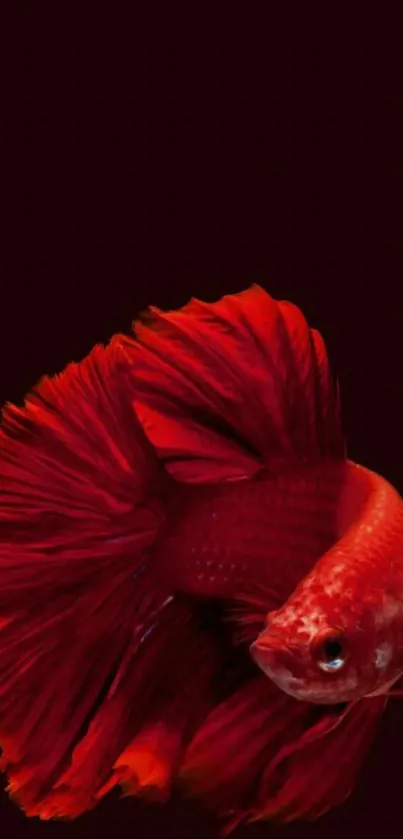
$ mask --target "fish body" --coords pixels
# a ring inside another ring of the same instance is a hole
[[[314,818],[344,800],[352,789],[391,688],[403,670],[401,625],[403,520],[401,498],[386,481],[348,461],[341,427],[339,395],[320,334],[310,327],[298,308],[255,287],[212,304],[193,300],[179,311],[166,313],[151,308],[134,323],[134,336],[117,336],[57,377],[43,379],[21,406],[6,406],[1,430],[2,484],[0,579],[0,766],[7,775],[9,792],[29,816],[73,818],[90,809],[115,786],[153,800],[166,801],[174,784],[201,798],[233,826],[243,820]]]
[[[265,585],[268,592],[275,588],[276,603],[282,604],[293,591],[297,580],[301,579],[338,538],[337,501],[345,479],[345,464],[329,464],[318,466],[301,465],[278,473],[263,470],[250,479],[210,485],[178,486],[172,495],[166,527],[151,560],[153,571],[160,581],[178,591],[210,598],[241,600],[246,594],[259,593]]]

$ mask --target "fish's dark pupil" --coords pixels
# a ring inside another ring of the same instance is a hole
[[[336,639],[330,639],[325,642],[323,651],[325,660],[329,662],[342,657],[343,649],[341,643]]]

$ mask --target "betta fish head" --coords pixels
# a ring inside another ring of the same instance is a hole
[[[403,663],[396,631],[381,619],[382,609],[376,609],[366,602],[364,606],[359,599],[351,598],[352,590],[344,599],[341,593],[336,601],[318,590],[317,594],[303,588],[280,609],[268,615],[265,627],[251,648],[252,655],[258,665],[277,686],[297,699],[320,704],[336,704],[386,692],[403,671]],[[389,614],[396,610],[389,599]]]
[[[266,625],[251,648],[252,655],[258,665],[278,687],[298,699],[321,704],[337,704],[388,692],[391,686],[403,673],[403,500],[383,478],[352,464],[345,492],[340,498],[341,521],[338,541],[317,563],[281,608],[267,615]]]

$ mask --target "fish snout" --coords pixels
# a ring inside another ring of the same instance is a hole
[[[293,675],[297,676],[298,664],[298,652],[291,646],[287,642],[283,635],[274,630],[270,630],[262,633],[251,646],[250,650],[252,656],[260,668],[269,675],[285,669],[289,672],[293,672]]]

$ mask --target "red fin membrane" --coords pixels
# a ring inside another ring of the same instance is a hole
[[[151,800],[162,802],[169,798],[173,781],[182,760],[184,751],[194,733],[196,727],[211,707],[210,686],[219,666],[219,657],[214,648],[214,641],[201,634],[196,620],[188,625],[186,636],[180,643],[180,656],[176,647],[170,663],[169,671],[152,707],[148,711],[145,723],[115,762],[112,774],[106,785],[107,790],[119,783],[127,794],[136,794]]]
[[[341,803],[350,795],[375,734],[386,703],[385,697],[365,699],[350,705],[343,711],[335,713],[333,708],[323,709],[318,720],[304,731],[293,742],[287,743],[281,748],[272,763],[267,766],[262,777],[258,801],[254,815],[257,820],[273,818],[283,822],[289,822],[297,819],[314,820]]]
[[[280,712],[287,703],[287,696],[280,691],[265,677],[258,676],[246,682],[212,711],[196,734],[187,752],[181,772],[181,780],[189,793],[203,798],[213,809],[224,812],[245,808],[249,799],[256,787],[264,762],[264,755],[270,742],[274,750],[284,728],[290,726],[290,719]]]
[[[214,710],[199,729],[186,754],[182,770],[182,780],[189,793],[200,797],[224,816],[227,826],[224,833],[228,833],[241,822],[269,819],[285,822],[301,819],[315,819],[344,800],[351,791],[385,706],[385,698],[363,700],[346,708],[314,706],[292,699],[279,690],[263,676],[246,683]]]
[[[187,607],[153,584],[147,570],[147,554],[157,536],[164,513],[156,493],[161,479],[157,461],[132,409],[133,385],[127,373],[127,362],[118,343],[106,349],[97,346],[83,363],[70,365],[60,377],[45,378],[28,398],[23,409],[7,405],[1,430],[2,484],[0,582],[0,744],[3,753],[1,766],[8,774],[9,790],[29,815],[74,817],[95,804],[101,787],[110,779],[113,767],[145,723],[155,695],[161,696],[160,721],[165,719],[162,684],[167,686],[179,643],[184,651],[192,620]]]
[[[181,310],[165,313],[152,307],[134,327],[136,340],[120,338],[134,370],[136,381],[135,407],[146,433],[171,474],[181,481],[199,483],[252,477],[263,465],[274,469],[276,461],[314,460],[323,457],[342,459],[345,453],[340,426],[338,395],[331,378],[325,346],[319,334],[310,328],[298,308],[289,303],[276,302],[261,288],[253,286],[248,290],[210,305],[194,299]]]

